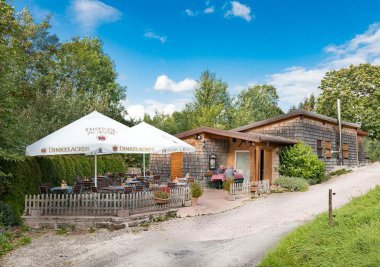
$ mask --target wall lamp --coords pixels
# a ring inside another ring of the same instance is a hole
[[[206,147],[206,143],[205,139],[202,143],[204,149]]]
[[[196,140],[201,140],[202,138],[203,137],[199,134],[196,134],[195,137]]]

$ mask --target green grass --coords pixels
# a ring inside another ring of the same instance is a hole
[[[320,215],[315,219],[292,232],[280,241],[277,246],[268,253],[259,266],[322,266],[340,266],[344,267],[355,266],[380,266],[380,186],[378,186],[365,195],[354,199],[349,203],[335,211],[334,226],[328,226],[328,215],[324,214]]]
[[[27,232],[23,229],[16,229],[18,230],[11,231],[7,231],[2,234],[0,234],[0,256],[4,255],[8,252],[20,246],[30,244],[31,242],[31,236],[26,236]]]
[[[353,170],[340,169],[329,173],[331,177],[332,176],[336,176],[345,174],[353,172],[351,171]]]

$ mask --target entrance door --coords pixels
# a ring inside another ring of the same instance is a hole
[[[249,151],[236,151],[235,158],[235,169],[239,172],[243,174],[244,178],[246,178],[248,181],[250,178],[250,168]]]
[[[263,180],[265,175],[264,162],[264,156],[265,154],[263,149],[261,149],[260,152],[260,160],[259,165],[260,163],[259,176],[259,180]]]
[[[179,153],[172,153],[171,156],[171,170],[170,175],[172,180],[175,180],[173,179],[183,177],[182,171],[183,173],[183,153],[181,152],[177,152]]]

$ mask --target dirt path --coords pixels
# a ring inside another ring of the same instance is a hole
[[[272,194],[267,197],[248,202],[243,206],[223,213],[204,216],[174,219],[152,227],[148,231],[135,234],[124,231],[106,232],[70,237],[53,235],[35,240],[32,244],[16,250],[0,261],[0,266],[174,266],[251,266],[257,264],[269,248],[276,244],[279,238],[305,221],[311,219],[317,214],[327,210],[327,201],[328,189],[332,188],[335,193],[333,206],[337,207],[346,203],[354,196],[359,196],[380,183],[380,164],[359,168],[352,173],[332,179],[324,184],[312,186],[309,191],[302,193],[294,193]]]

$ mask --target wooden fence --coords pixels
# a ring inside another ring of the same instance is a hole
[[[249,182],[246,182],[242,183],[233,183],[230,185],[230,189],[229,193],[232,195],[249,195],[250,193],[250,184]]]
[[[153,192],[142,192],[129,194],[111,193],[72,194],[49,194],[27,195],[25,197],[25,215],[31,215],[31,210],[40,210],[42,215],[116,215],[118,210],[126,210],[128,209],[131,214],[167,209],[175,207],[181,207],[186,200],[190,200],[190,193],[188,188],[178,188],[170,190],[170,198],[166,204],[156,204],[153,198]]]
[[[230,185],[230,189],[229,193],[232,195],[246,195],[250,194],[250,186],[254,186],[258,187],[258,193],[270,193],[270,181],[267,179],[263,180],[251,182],[248,182],[244,181],[243,183],[234,183]]]

